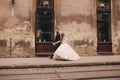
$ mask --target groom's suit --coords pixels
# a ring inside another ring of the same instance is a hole
[[[60,43],[56,43],[54,46],[52,56],[51,54],[50,58],[53,58],[54,53],[58,47],[59,47],[61,43],[59,42]],[[59,41],[60,41],[60,33],[58,32],[57,31],[54,39],[54,43]]]
[[[55,37],[54,42],[56,42],[60,41],[60,33],[58,32],[56,32],[56,36]],[[60,43],[56,43],[54,47],[54,53],[55,51],[58,47],[59,47],[61,43],[59,42]]]

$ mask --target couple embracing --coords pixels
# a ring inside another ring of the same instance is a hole
[[[56,33],[53,45],[54,45],[54,53],[52,54],[52,58],[56,60],[76,60],[80,59],[80,57],[72,48],[67,42],[67,40],[64,33],[61,33],[61,35],[58,28],[55,29]]]

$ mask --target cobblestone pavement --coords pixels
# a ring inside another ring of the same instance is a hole
[[[120,80],[120,65],[109,65],[107,66],[89,66],[83,67],[85,66],[81,67],[64,67],[48,68],[36,68],[20,69],[0,69],[0,80]]]

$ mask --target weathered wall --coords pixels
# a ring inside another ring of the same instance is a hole
[[[33,0],[15,0],[15,4],[14,5],[10,2],[13,0],[0,0],[0,57],[33,57],[34,55],[34,34],[32,29],[33,29],[31,25],[31,1]]]
[[[116,54],[120,54],[120,0],[112,0],[112,38],[113,48],[113,52]]]
[[[95,27],[93,24],[93,17],[94,15],[92,11],[94,5],[93,4],[94,1],[92,0],[73,0],[75,1],[71,0],[55,0],[55,11],[56,15],[55,16],[56,22],[55,26],[60,28],[61,32],[64,32],[66,36],[69,40],[69,42],[74,49],[80,54],[78,55],[96,55],[96,32],[94,31]]]
[[[15,4],[13,5],[12,6],[11,0],[0,0],[0,57],[34,57],[35,53],[34,54],[35,45],[34,36],[35,20],[35,16],[36,0],[15,0]],[[68,42],[76,51],[79,55],[97,55],[96,49],[97,47],[97,40],[96,13],[96,0],[54,0],[55,6],[55,27],[61,28],[60,29],[62,33],[63,31],[68,39]],[[119,17],[120,11],[120,0],[111,0],[112,10],[111,28],[112,34],[112,45],[113,53],[116,54],[120,54],[120,15]]]
[[[0,22],[5,19],[11,16],[11,6],[10,1],[12,0],[0,0]],[[3,6],[4,6],[4,7],[3,8]]]

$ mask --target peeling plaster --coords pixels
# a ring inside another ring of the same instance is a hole
[[[117,31],[114,32],[113,41],[113,50],[115,54],[120,54],[120,48],[119,50],[120,46],[120,21],[118,21],[117,24]]]
[[[23,21],[16,17],[10,17],[7,19],[2,23],[1,22],[1,26],[3,26],[1,31],[0,32],[0,42],[2,42],[2,44],[0,44],[1,49],[0,50],[0,55],[1,55],[0,57],[31,57],[29,56],[33,57],[34,56],[33,52],[34,54],[34,34],[31,29],[32,29],[31,26],[31,22],[29,21]],[[6,49],[4,48],[5,46],[6,48]]]
[[[2,27],[6,29],[7,28],[11,28],[18,24],[19,22],[20,24],[20,20],[16,17],[10,17],[6,19],[4,24],[2,25],[5,27]]]
[[[60,32],[64,32],[69,41],[68,42],[68,43],[73,42],[71,45],[73,45],[71,46],[77,49],[77,47],[81,48],[80,47],[82,48],[91,47],[93,48],[93,51],[91,54],[90,52],[89,55],[94,53],[93,52],[94,52],[95,53],[96,46],[95,45],[93,42],[96,42],[93,40],[96,40],[96,37],[95,39],[93,34],[96,34],[94,33],[93,33],[91,25],[87,22],[79,23],[78,23],[76,21],[70,22],[66,24],[62,23],[57,27],[60,29]],[[81,52],[79,51],[78,50],[82,50],[80,49],[76,50],[76,51]],[[83,53],[79,53],[81,54]]]
[[[89,42],[93,41],[93,38],[91,38],[93,33],[92,32],[91,25],[90,24],[86,22],[79,24],[77,22],[73,21],[73,22],[65,24],[61,23],[58,27],[59,27],[62,33],[63,31],[66,35],[67,36],[69,37],[69,39],[70,40],[74,40],[72,39],[77,40],[82,40],[80,41],[84,40],[88,40],[89,38]],[[70,37],[69,36],[72,36]]]
[[[7,57],[9,57],[12,52],[11,58],[12,57],[23,57],[31,55],[33,56],[35,46],[34,43],[34,34],[32,30],[31,29],[31,22],[32,20],[32,25],[34,24],[35,8],[36,0],[16,0],[15,5],[11,5],[11,0],[0,0],[0,24],[0,42],[3,43],[0,47],[0,55]],[[93,32],[93,25],[92,18],[97,14],[91,14],[96,12],[95,4],[91,2],[96,2],[95,0],[91,1],[92,0],[55,0],[55,14],[57,25],[55,25],[55,27],[59,27],[62,33],[63,31],[69,40],[70,41],[68,41],[77,52],[81,55],[95,55],[97,46],[97,40],[95,34],[98,34],[95,32],[97,32],[95,28]],[[113,52],[116,54],[120,54],[120,15],[119,17],[120,9],[120,0],[112,0],[113,4],[112,3],[114,11],[112,22],[113,22],[112,27],[114,29],[112,33]],[[14,16],[17,16],[15,17],[11,17],[12,9],[13,6],[14,8]],[[10,52],[10,48],[12,51]],[[32,11],[31,9],[32,6]],[[30,12],[33,11],[32,13]],[[9,39],[11,38],[12,40]],[[12,44],[9,43],[11,42]]]

